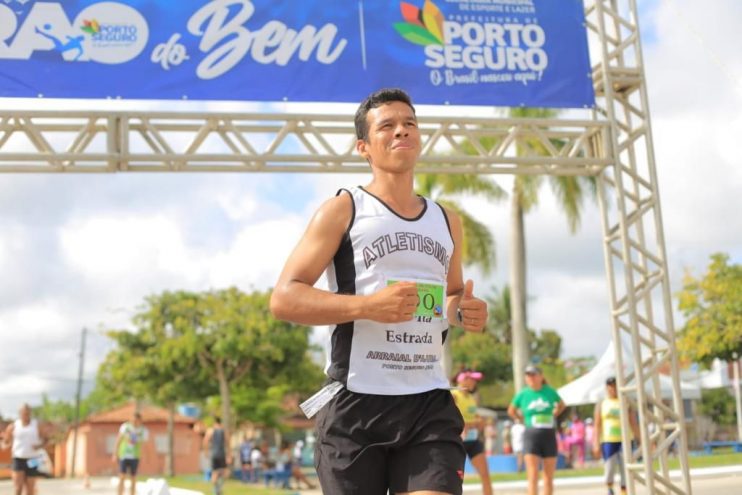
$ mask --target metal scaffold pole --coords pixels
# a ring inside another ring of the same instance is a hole
[[[603,156],[610,157],[612,164],[598,176],[600,203],[603,221],[605,264],[608,277],[617,367],[617,383],[622,412],[623,446],[631,445],[630,410],[638,414],[640,436],[638,449],[624,448],[623,455],[627,471],[629,495],[637,494],[637,485],[644,485],[651,494],[690,494],[685,421],[680,385],[670,289],[647,93],[642,56],[636,2],[632,0],[596,0],[586,5],[587,28],[600,52],[593,66],[593,76],[597,98],[594,119],[610,123],[611,128],[608,148]],[[680,463],[681,480],[671,479],[667,457],[675,445]],[[672,384],[672,398],[668,401],[663,398],[660,373],[669,373]]]

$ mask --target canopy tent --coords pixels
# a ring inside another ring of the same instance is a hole
[[[559,388],[558,392],[566,405],[571,406],[596,403],[605,396],[605,382],[608,377],[616,375],[615,352],[613,342],[610,342],[607,348],[596,365],[590,371],[573,381]],[[680,381],[681,395],[684,399],[701,399],[701,393],[698,386]],[[672,379],[664,374],[659,376],[662,398],[672,399]],[[630,355],[629,346],[623,345],[623,364],[627,371],[633,369],[633,360]],[[649,391],[650,383],[646,387]]]

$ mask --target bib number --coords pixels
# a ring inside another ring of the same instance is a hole
[[[537,414],[532,417],[532,426],[536,428],[554,428],[554,419],[553,415],[549,414]]]
[[[429,281],[415,280],[413,279],[404,281],[415,282],[419,298],[419,302],[414,316],[419,317],[423,317],[439,319],[444,318],[444,285],[439,283]],[[387,287],[402,281],[397,279],[387,279]]]

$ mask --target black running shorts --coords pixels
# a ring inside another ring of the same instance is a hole
[[[557,442],[555,429],[551,428],[526,428],[524,435],[524,446],[523,453],[526,455],[531,454],[542,458],[557,457]]]
[[[29,464],[29,461],[33,461],[33,459],[21,458],[17,458],[13,457],[12,460],[12,471],[17,472],[23,472],[26,476],[33,477],[40,476],[37,467],[33,463]]]
[[[464,440],[463,444],[468,457],[471,459],[484,452],[484,447],[483,443],[479,440]]]
[[[386,495],[388,491],[392,493],[428,490],[461,495],[464,464],[466,454],[460,436],[465,423],[448,390],[434,390],[424,393],[396,396],[361,394],[342,389],[317,415],[317,441],[315,449],[315,465],[324,494]]]
[[[223,469],[227,467],[227,465],[225,457],[220,455],[216,455],[212,457],[211,458],[211,466],[212,470]]]

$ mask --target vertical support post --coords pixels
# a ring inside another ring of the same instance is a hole
[[[597,100],[593,119],[607,121],[611,127],[607,153],[613,164],[598,177],[599,193],[603,225],[606,270],[608,275],[613,333],[617,366],[616,375],[622,414],[622,437],[629,495],[636,494],[638,483],[646,486],[650,494],[661,493],[690,494],[684,412],[680,386],[669,280],[647,94],[643,68],[636,2],[632,0],[595,0],[586,7],[587,26],[597,37],[598,59],[592,68]],[[632,452],[628,413],[634,404],[638,415],[641,446]],[[670,479],[668,452],[677,443],[682,476],[680,485]],[[660,377],[662,372],[669,372],[672,383],[671,397],[664,397]],[[655,472],[655,460],[660,468]]]
[[[81,346],[79,356],[79,364],[78,379],[77,381],[75,419],[73,433],[73,446],[71,460],[70,477],[75,477],[78,433],[80,417],[81,395],[83,377],[85,348],[87,328],[83,328],[82,331]]]

